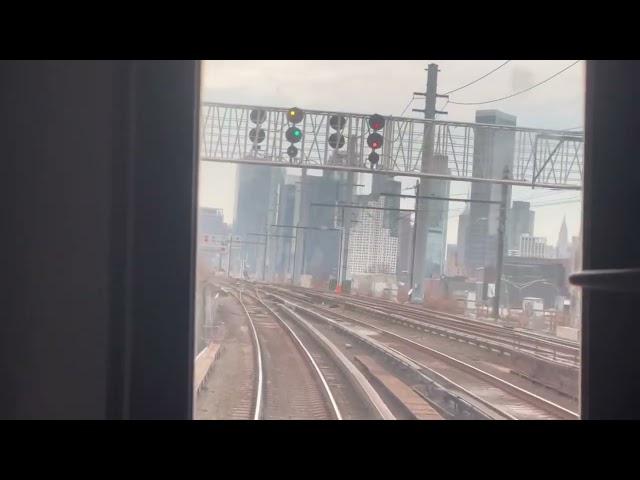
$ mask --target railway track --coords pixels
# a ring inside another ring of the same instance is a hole
[[[196,418],[207,420],[229,419],[234,420],[249,420],[257,418],[261,407],[260,402],[263,386],[261,358],[256,352],[259,345],[256,341],[255,331],[251,322],[235,300],[224,301],[220,313],[227,320],[217,328],[217,342],[222,348],[223,352],[216,361],[206,383],[198,395],[196,405]],[[233,384],[233,388],[227,387]]]
[[[577,413],[547,400],[528,391],[465,362],[454,358],[441,351],[423,345],[409,337],[371,323],[338,312],[330,308],[302,303],[301,299],[270,293],[273,298],[284,303],[297,312],[319,321],[326,322],[381,351],[412,368],[432,381],[444,385],[450,394],[464,399],[489,418],[516,419],[579,419]]]
[[[357,370],[351,361],[345,356],[340,353],[338,348],[318,331],[291,312],[277,303],[270,305],[256,290],[254,298],[277,318],[292,337],[294,337],[319,375],[323,384],[327,402],[331,403],[338,419],[395,419],[386,405],[366,379]]]
[[[566,351],[570,353],[577,353],[580,345],[576,342],[547,334],[527,330],[520,328],[509,328],[486,321],[473,319],[460,315],[438,311],[424,307],[401,304],[383,299],[374,298],[373,303],[405,313],[409,313],[420,316],[433,317],[449,320],[453,322],[458,322],[497,331],[509,330],[511,334],[558,348],[566,347]]]
[[[262,388],[258,388],[254,419],[289,419],[314,420],[343,419],[323,374],[315,361],[299,338],[287,326],[281,318],[257,299],[238,289],[237,297],[254,331],[259,361],[258,375],[262,380]]]
[[[264,383],[262,411],[256,410],[256,419],[376,419],[391,420],[397,418],[369,381],[345,353],[324,335],[302,319],[266,299],[257,291],[251,291],[250,284],[241,289],[231,285],[233,295],[244,311],[247,321],[255,327],[256,343],[261,351]],[[324,409],[318,391],[320,389],[324,403]],[[309,371],[315,382],[310,381]]]
[[[322,298],[325,302],[332,302],[363,313],[385,317],[393,321],[410,324],[414,322],[432,327],[431,333],[444,335],[505,353],[512,351],[524,352],[543,359],[576,368],[579,364],[579,348],[575,343],[527,332],[517,331],[504,327],[474,320],[455,315],[402,305],[380,299],[368,298],[364,300],[351,296],[343,296],[293,287],[266,286],[268,290],[288,293],[301,300],[311,301]]]

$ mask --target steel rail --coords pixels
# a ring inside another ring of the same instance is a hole
[[[432,348],[421,344],[403,336],[369,323],[331,310],[323,307],[313,306],[317,309],[334,316],[378,331],[426,352],[475,376],[497,387],[505,390],[513,395],[563,419],[579,419],[579,415],[574,412],[497,377],[491,374],[460,360],[454,358],[444,353]],[[419,363],[415,360],[412,361]]]
[[[254,410],[253,420],[258,420],[262,419],[263,410],[263,368],[262,355],[259,338],[252,319],[242,299],[242,293],[238,288],[238,296],[231,294],[239,303],[242,307],[248,320],[250,326],[253,334],[252,337],[256,353],[257,365],[257,377],[256,398]]]
[[[315,373],[321,384],[326,397],[331,405],[332,412],[337,420],[343,420],[342,415],[336,401],[326,380],[324,375],[311,354],[302,341],[281,316],[279,315],[259,297],[257,290],[254,297],[257,302],[273,315],[284,328],[285,326],[286,331],[294,341],[298,347],[305,355],[312,366]]]

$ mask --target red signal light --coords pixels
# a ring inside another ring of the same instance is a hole
[[[369,119],[369,126],[375,131],[381,130],[384,127],[385,123],[385,118],[378,114],[373,114]]]
[[[375,150],[381,147],[383,143],[383,136],[376,132],[371,134],[370,134],[367,139],[367,143],[369,147]]]

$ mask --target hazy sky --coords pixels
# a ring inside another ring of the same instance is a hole
[[[303,109],[334,110],[368,114],[400,115],[415,91],[425,91],[426,66],[431,62],[439,65],[438,92],[442,93],[459,87],[485,74],[506,60],[479,61],[443,60],[397,61],[204,61],[202,101],[224,102],[281,107],[297,106]],[[541,86],[514,98],[479,106],[446,105],[448,114],[437,119],[473,122],[477,109],[498,109],[517,116],[518,126],[558,129],[582,127],[584,112],[584,61]],[[569,65],[576,60],[530,61],[514,60],[485,79],[451,95],[450,101],[475,102],[502,97],[534,85]],[[535,235],[547,237],[549,243],[555,244],[562,220],[565,215],[570,236],[579,234],[581,213],[580,193],[522,188],[513,188],[513,199],[531,201],[536,214]],[[226,222],[233,221],[235,186],[235,166],[201,161],[199,200],[201,206],[223,208]],[[457,217],[463,205],[450,203],[448,243],[456,243]],[[452,182],[451,193],[463,196],[470,184],[464,182]],[[424,108],[423,99],[418,97],[412,108]],[[423,114],[413,112],[410,106],[405,115],[419,118]],[[441,109],[446,100],[440,99],[436,108]],[[402,180],[408,184],[414,180]]]

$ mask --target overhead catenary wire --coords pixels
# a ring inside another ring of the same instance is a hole
[[[532,86],[525,89],[497,99],[490,100],[478,102],[460,102],[450,101],[449,103],[457,105],[479,105],[491,103],[511,98],[531,90],[546,83],[561,74],[574,66],[583,60],[577,60],[571,64],[542,81]]]
[[[442,107],[441,106],[439,110],[443,112],[441,113],[441,114],[445,114],[447,112],[444,112],[443,111],[449,103],[449,102],[448,98]],[[436,114],[438,114],[437,112]]]
[[[482,80],[503,67],[508,64],[512,60],[507,60],[497,67],[487,73],[476,79],[462,86],[444,93],[443,95],[447,95],[451,93],[459,91]],[[409,101],[402,111],[399,116],[402,117],[413,102],[416,98],[414,93]],[[444,104],[439,110],[443,110],[450,102],[448,98]]]
[[[412,103],[415,99],[415,95],[412,95],[411,99],[409,101],[403,110],[400,114],[399,116],[402,117]]]
[[[530,206],[537,208],[549,206],[560,205],[575,203],[580,203],[582,202],[582,198],[576,198],[574,199],[561,200],[551,201],[537,204],[533,204]]]
[[[402,117],[405,113],[406,111],[415,99],[415,94],[414,94],[409,101],[403,110],[400,114],[399,117]],[[399,130],[396,136],[393,140],[393,144],[394,143],[400,138],[401,134],[401,133]]]
[[[499,66],[482,76],[462,86],[444,93],[443,95],[448,95],[455,92],[459,91],[469,86],[474,84],[490,75],[496,71],[500,69],[509,63],[512,60],[507,60]]]

